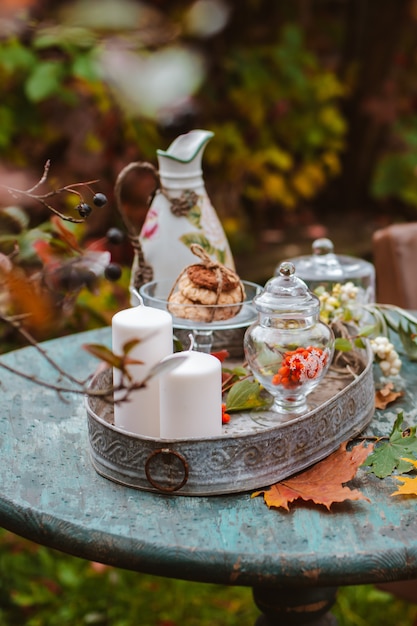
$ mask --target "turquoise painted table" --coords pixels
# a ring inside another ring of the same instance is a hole
[[[416,498],[390,497],[396,482],[391,478],[380,480],[360,469],[355,483],[370,500],[335,505],[330,513],[319,507],[296,505],[289,512],[269,510],[261,497],[251,498],[250,493],[223,496],[193,497],[154,494],[118,485],[98,475],[90,462],[86,415],[82,396],[68,394],[65,398],[2,369],[0,403],[0,451],[1,457],[0,526],[36,542],[80,557],[136,571],[188,580],[253,587],[255,601],[262,612],[257,625],[312,624],[331,624],[333,619],[327,611],[332,604],[337,586],[391,581],[417,577],[417,502]],[[110,329],[103,329],[43,343],[42,347],[66,370],[78,377],[87,376],[96,368],[98,362],[80,347],[84,342],[110,343]],[[368,434],[388,434],[399,411],[403,410],[409,424],[417,424],[417,364],[405,363],[401,382],[405,392],[404,397],[385,411],[376,413]],[[38,351],[31,347],[1,356],[2,362],[52,382],[56,382],[56,374]]]

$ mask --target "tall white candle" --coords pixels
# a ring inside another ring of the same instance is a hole
[[[160,436],[164,439],[174,439],[203,438],[222,435],[222,377],[220,361],[213,355],[196,351],[190,351],[188,358],[175,369],[167,374],[160,376]]]
[[[173,340],[172,317],[168,312],[151,307],[143,306],[138,306],[117,312],[112,319],[112,348],[114,353],[123,354],[123,344],[134,339],[141,340],[129,353],[130,358],[144,362],[139,365],[129,365],[127,369],[135,382],[140,382],[146,377],[150,369],[159,361],[173,353]],[[114,420],[115,426],[139,435],[159,438],[160,434],[159,379],[155,378],[150,380],[145,387],[130,393],[127,401],[114,404]],[[115,386],[119,385],[122,377],[120,370],[113,368],[113,382]],[[115,401],[119,396],[115,392]]]

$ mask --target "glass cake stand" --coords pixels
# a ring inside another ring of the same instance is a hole
[[[188,330],[192,336],[193,350],[209,353],[211,352],[214,332],[246,328],[257,319],[257,312],[252,299],[263,290],[262,286],[248,281],[242,281],[245,291],[245,299],[241,302],[230,304],[215,304],[211,305],[197,304],[187,304],[169,303],[168,299],[172,289],[172,281],[168,280],[151,281],[141,286],[139,290],[140,299],[144,305],[168,311],[172,316],[174,329]]]

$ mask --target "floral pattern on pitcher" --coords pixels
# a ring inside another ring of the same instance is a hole
[[[186,217],[194,226],[196,230],[185,233],[179,238],[189,249],[192,244],[198,244],[209,254],[216,257],[219,262],[233,267],[233,260],[231,255],[224,245],[224,232],[216,213],[214,211],[208,196],[200,196],[196,206]]]
[[[151,239],[157,234],[159,224],[158,223],[159,219],[158,218],[158,212],[154,209],[150,208],[148,212],[144,223],[142,228],[141,235],[144,239]]]

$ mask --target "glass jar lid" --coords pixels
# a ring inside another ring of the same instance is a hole
[[[299,278],[295,273],[295,265],[291,262],[287,261],[280,264],[277,276],[270,279],[266,284],[262,292],[254,298],[254,303],[258,311],[266,314],[275,315],[293,315],[318,316],[320,309],[320,300],[309,289],[304,281]]]
[[[312,255],[301,256],[289,259],[295,266],[298,276],[305,282],[322,280],[343,282],[350,280],[354,280],[368,279],[373,285],[375,273],[374,266],[369,262],[363,259],[345,255],[336,255],[334,252],[334,246],[331,240],[326,238],[321,238],[314,241],[312,245]]]

